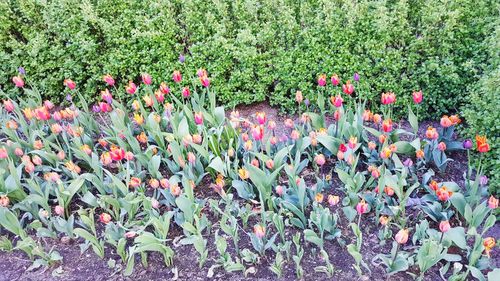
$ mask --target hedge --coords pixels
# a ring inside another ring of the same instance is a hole
[[[212,83],[217,84],[219,102],[229,106],[265,100],[288,111],[294,111],[293,97],[296,90],[301,89],[309,99],[315,99],[316,79],[320,73],[332,74],[337,72],[343,81],[351,79],[354,72],[360,73],[359,93],[370,100],[379,98],[381,92],[392,91],[398,94],[398,105],[402,107],[409,102],[412,90],[422,89],[425,95],[424,112],[427,117],[437,117],[442,114],[458,110],[467,99],[469,85],[477,83],[486,66],[488,55],[483,40],[493,31],[492,19],[498,17],[498,2],[466,0],[452,1],[419,0],[413,1],[353,1],[309,0],[305,1],[277,0],[211,0],[140,1],[128,0],[63,0],[47,1],[25,0],[8,0],[0,2],[0,86],[14,94],[10,80],[20,65],[26,69],[28,82],[41,86],[47,98],[64,99],[62,80],[67,77],[75,80],[86,98],[93,100],[104,86],[101,80],[102,74],[111,73],[122,85],[132,78],[138,80],[137,73],[148,72],[156,78],[156,85],[163,80],[169,80],[174,69],[192,73],[201,67],[211,70]],[[187,59],[182,63],[177,59],[183,54]]]

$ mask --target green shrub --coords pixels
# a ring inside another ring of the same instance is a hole
[[[458,1],[408,0],[386,1],[315,0],[301,1],[271,0],[202,1],[198,0],[154,1],[120,0],[83,1],[69,0],[44,1],[26,0],[9,0],[0,3],[0,85],[8,89],[13,88],[9,80],[16,72],[17,66],[25,66],[30,80],[43,88],[46,97],[64,99],[62,80],[69,77],[77,81],[86,98],[93,99],[104,85],[100,80],[103,74],[110,72],[122,86],[130,79],[137,79],[137,73],[148,72],[155,77],[155,83],[170,79],[173,69],[194,73],[200,67],[210,69],[212,80],[217,85],[219,102],[229,106],[266,100],[288,111],[294,111],[293,93],[300,88],[308,98],[315,99],[316,79],[320,73],[339,74],[343,81],[351,78],[355,71],[361,74],[360,93],[369,100],[378,99],[381,92],[392,91],[398,95],[398,104],[403,110],[410,99],[412,90],[422,89],[425,95],[424,112],[428,118],[459,109],[463,102],[469,85],[477,82],[487,59],[483,39],[492,31],[491,19],[498,16],[498,2],[463,0]],[[186,61],[183,65],[177,60],[180,54],[186,54]]]
[[[485,155],[484,165],[490,178],[490,186],[494,188],[493,192],[500,193],[500,176],[497,171],[500,171],[500,137],[500,123],[497,121],[500,120],[500,98],[500,55],[498,51],[500,47],[500,21],[497,21],[496,30],[486,39],[484,43],[487,48],[490,57],[487,73],[480,79],[478,83],[471,86],[471,90],[467,102],[463,108],[463,114],[468,123],[464,133],[472,138],[477,134],[483,135],[487,135],[492,150]]]

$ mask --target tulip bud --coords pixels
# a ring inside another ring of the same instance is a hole
[[[108,223],[111,222],[111,218],[112,219],[110,215],[107,213],[102,213],[99,217],[99,219],[101,223],[108,224]]]
[[[451,227],[449,221],[445,220],[447,221],[442,221],[440,222],[439,227],[440,231],[444,233],[448,231]]]
[[[258,237],[256,238],[262,239],[265,235],[265,231],[266,233],[265,227],[260,225],[255,225],[254,228],[254,234]]]
[[[64,214],[65,210],[64,209],[62,206],[58,205],[54,208],[56,214],[59,216],[65,215]]]
[[[409,235],[409,231],[406,229],[402,229],[396,234],[395,238],[396,242],[400,244],[403,244],[407,243]]]

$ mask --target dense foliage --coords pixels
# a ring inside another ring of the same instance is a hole
[[[472,90],[468,97],[466,105],[463,108],[463,114],[467,121],[468,125],[465,129],[465,134],[471,136],[475,134],[485,134],[491,136],[492,149],[492,153],[485,157],[485,166],[491,179],[491,184],[496,192],[500,194],[500,174],[497,172],[500,171],[500,121],[500,110],[500,76],[500,18],[493,23],[496,29],[484,42],[489,60],[485,75],[481,78],[477,84],[471,85]]]
[[[437,116],[459,107],[467,95],[468,86],[477,82],[487,60],[487,53],[482,42],[494,27],[490,23],[493,17],[498,17],[498,1],[453,1],[420,0],[416,1],[328,1],[244,0],[230,1],[165,0],[157,1],[108,0],[95,1],[67,0],[50,1],[9,0],[0,2],[0,85],[10,89],[9,79],[19,66],[23,66],[32,80],[41,90],[43,96],[63,100],[62,79],[70,77],[80,82],[83,95],[89,99],[97,99],[96,93],[103,86],[99,78],[103,73],[109,73],[122,83],[137,77],[137,73],[147,72],[156,77],[168,77],[174,68],[193,73],[199,65],[210,69],[219,89],[218,98],[223,104],[230,105],[266,100],[292,112],[293,96],[298,88],[311,100],[315,99],[317,73],[338,74],[343,82],[352,78],[353,71],[360,73],[362,86],[358,89],[369,99],[389,90],[401,95],[421,88],[428,97],[421,114]],[[408,100],[399,99],[396,104],[405,111]],[[185,63],[178,62],[181,55],[185,56]],[[372,103],[373,110],[378,107],[378,103]]]
[[[177,70],[159,89],[152,82],[155,78],[144,72],[139,79],[120,86],[110,75],[102,79],[106,85],[93,109],[81,98],[81,109],[71,99],[79,95],[79,84],[70,79],[64,81],[68,98],[58,105],[43,99],[27,74],[12,77],[18,100],[4,99],[0,113],[0,251],[20,250],[35,261],[29,270],[59,264],[63,258],[54,247],[47,247],[45,237],[80,243],[82,252],[92,250],[100,259],[115,253],[113,262],[120,265],[113,274],[132,275],[138,258],[146,268],[154,251],[176,276],[175,265],[182,247],[197,255],[198,267],[208,277],[233,271],[251,277],[263,269],[278,277],[304,279],[312,274],[335,279],[347,268],[335,268],[333,262],[343,259],[363,278],[374,274],[422,280],[430,275],[449,280],[499,280],[500,270],[492,261],[497,255],[497,240],[488,232],[497,222],[499,199],[488,193],[488,178],[484,176],[484,156],[492,153],[490,141],[485,135],[476,135],[473,140],[456,140],[455,129],[462,123],[458,115],[442,116],[438,125],[418,134],[418,113],[429,98],[420,91],[412,92],[407,119],[412,127],[404,129],[395,117],[395,102],[405,98],[389,91],[380,95],[380,111],[368,110],[356,91],[362,83],[330,85],[321,77],[316,102],[307,104],[301,92],[295,92],[293,100],[300,113],[298,117],[279,123],[262,112],[243,117],[235,110],[226,115],[224,107],[216,105],[216,87],[205,69],[198,69],[196,78]],[[449,173],[452,152],[467,154],[468,164],[461,179],[452,182]],[[331,249],[335,245],[353,257],[347,259]],[[128,101],[119,101],[126,94]]]

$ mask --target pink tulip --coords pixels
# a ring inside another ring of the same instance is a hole
[[[141,75],[142,80],[144,84],[149,85],[151,85],[152,81],[152,77],[149,74],[145,73]]]
[[[174,82],[176,83],[180,83],[182,80],[182,76],[180,72],[181,71],[174,71],[172,77]]]
[[[318,78],[317,82],[318,84],[318,86],[324,87],[326,84],[326,76],[325,74],[321,74]]]
[[[362,214],[366,213],[368,209],[368,205],[365,201],[364,199],[358,203],[356,207],[357,212],[361,215]]]
[[[202,85],[204,87],[208,88],[210,85],[210,81],[207,76],[203,76],[199,78]]]
[[[382,104],[386,105],[394,103],[396,101],[396,97],[394,93],[390,92],[386,93],[383,93],[381,97],[381,100]]]
[[[354,92],[354,86],[350,83],[349,79],[346,83],[347,84],[342,85],[342,89],[345,94],[350,95]]]
[[[202,112],[198,112],[194,114],[194,119],[196,124],[198,125],[202,125],[203,123],[203,116]]]
[[[0,159],[4,159],[8,158],[8,153],[5,147],[1,147],[3,148],[0,148]]]
[[[104,102],[100,102],[99,105],[99,109],[100,107],[101,112],[110,112],[112,110],[110,105],[109,104]]]
[[[16,85],[15,86],[19,88],[23,88],[24,86],[24,81],[21,76],[15,76],[12,78],[12,82]]]
[[[134,82],[130,81],[129,80],[129,84],[125,87],[127,93],[132,95],[133,93],[134,95],[137,89],[137,87]]]
[[[114,86],[115,82],[115,81],[111,75],[107,74],[103,76],[103,81],[109,86]]]
[[[190,94],[189,86],[188,88],[187,86],[183,88],[182,91],[182,95],[184,98],[188,98],[189,97],[191,93]]]
[[[284,187],[280,185],[279,185],[277,186],[276,186],[275,190],[278,195],[281,196],[283,195],[284,191]]]
[[[314,159],[317,165],[319,166],[323,166],[326,162],[325,156],[323,154],[319,154],[317,155],[316,155]]]
[[[339,95],[338,95],[334,97],[332,95],[331,99],[331,103],[336,107],[337,107],[337,108],[342,106],[343,100],[341,96]]]
[[[69,79],[65,79],[63,83],[63,85],[67,87],[71,90],[74,90],[76,86],[76,84],[73,80]]]
[[[160,89],[159,87],[160,91],[164,94],[166,94],[170,93],[170,89],[165,82],[163,82],[160,85]]]
[[[15,108],[14,103],[10,99],[8,100],[4,100],[3,103],[4,107],[7,112],[12,112]]]
[[[264,112],[257,112],[256,114],[256,118],[259,124],[261,125],[265,124],[266,120],[266,113]]]
[[[447,221],[441,221],[439,225],[439,228],[442,233],[443,231],[443,233],[448,231],[451,227],[449,221],[445,220]]]
[[[261,125],[257,125],[252,128],[252,135],[253,139],[257,141],[261,141],[263,139],[264,133],[264,127]]]
[[[101,98],[108,103],[112,104],[112,95],[108,89],[103,90],[105,91],[101,91]]]
[[[441,151],[445,151],[446,149],[446,144],[444,142],[440,142],[438,145],[438,149]]]
[[[423,95],[422,91],[417,91],[419,92],[413,92],[412,94],[413,100],[415,104],[420,104],[423,100]]]
[[[338,86],[340,82],[340,80],[338,76],[336,75],[338,74],[335,74],[331,76],[331,82],[333,86]]]

